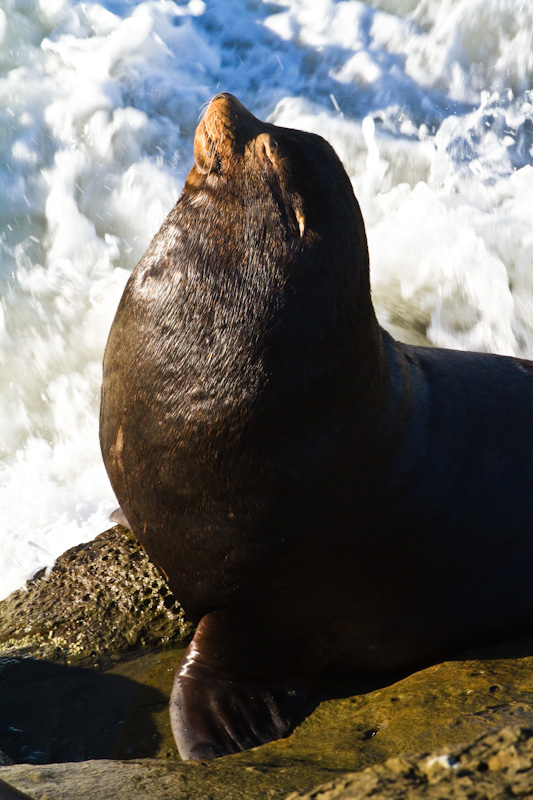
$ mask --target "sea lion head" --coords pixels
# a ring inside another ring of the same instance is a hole
[[[324,258],[341,268],[349,262],[353,276],[354,256],[358,261],[358,271],[363,278],[368,274],[368,254],[362,217],[347,174],[332,147],[318,135],[276,126],[256,119],[232,94],[220,93],[211,100],[196,131],[194,145],[195,164],[188,177],[183,195],[186,201],[225,229],[216,236],[227,245],[234,239],[237,253],[246,242],[246,251],[267,260],[271,264],[293,273],[302,261],[309,273],[312,259],[324,270]]]

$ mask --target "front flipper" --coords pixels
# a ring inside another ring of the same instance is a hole
[[[185,760],[201,760],[212,759],[251,748],[287,736],[295,725],[306,701],[308,692],[305,686],[285,685],[277,680],[273,683],[246,679],[242,662],[238,666],[239,674],[232,674],[225,658],[223,664],[217,664],[217,653],[206,650],[206,642],[199,628],[176,674],[170,704],[170,714],[172,729],[181,757]],[[237,658],[246,654],[246,641],[242,649],[235,654]],[[265,647],[263,655],[268,660],[269,648]]]
[[[251,748],[287,736],[292,729],[306,699],[306,692],[295,688],[274,687],[252,682],[248,683],[217,678],[211,674],[202,672],[201,667],[189,664],[185,669],[181,668],[176,675],[170,703],[170,714],[173,733],[181,756],[185,760],[201,760],[212,759]]]

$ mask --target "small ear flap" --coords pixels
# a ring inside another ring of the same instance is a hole
[[[291,197],[293,210],[299,227],[300,233],[300,237],[303,237],[306,231],[306,219],[303,202],[301,196],[296,194]]]
[[[276,170],[282,179],[285,169],[283,162],[283,156],[279,151],[278,142],[268,133],[262,133],[255,139],[256,148],[263,148],[264,153]],[[306,231],[306,219],[302,197],[296,193],[290,193],[290,201],[292,208],[300,233],[300,237],[303,237]]]

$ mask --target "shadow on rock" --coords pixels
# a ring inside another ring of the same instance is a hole
[[[329,671],[324,673],[315,689],[305,711],[306,716],[321,702],[328,699],[337,699],[366,694],[389,687],[415,673],[436,665],[442,662],[436,661],[409,666],[403,670],[391,672],[362,674],[346,673],[341,673],[337,671]],[[458,667],[465,662],[477,661],[481,668],[484,661],[491,662],[505,661],[515,659],[533,658],[533,635],[500,641],[497,643],[465,650],[445,659],[451,666],[455,663]]]
[[[141,685],[128,677],[77,667],[71,667],[32,658],[0,660],[0,747],[14,762],[40,764],[57,762],[124,757],[128,748],[123,741],[123,732],[131,715],[135,714],[136,724],[142,728],[139,747],[130,756],[147,757],[155,754],[159,745],[159,734],[152,720],[153,710],[167,704],[167,698],[154,688]]]

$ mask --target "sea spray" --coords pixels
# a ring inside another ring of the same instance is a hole
[[[533,123],[533,6],[518,0],[375,0],[371,3],[325,0],[312,4],[297,0],[269,3],[256,0],[74,2],[67,0],[0,0],[0,445],[3,459],[0,465],[0,596],[8,593],[65,549],[102,531],[115,502],[101,463],[97,437],[101,360],[109,327],[127,276],[177,198],[192,162],[192,136],[203,105],[219,90],[231,91],[260,117],[282,125],[312,130],[330,140],[345,164],[363,209],[369,237],[374,299],[381,322],[403,340],[512,354],[533,358],[533,232],[531,222]]]

